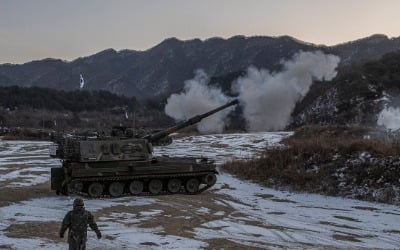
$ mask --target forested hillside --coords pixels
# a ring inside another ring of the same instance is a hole
[[[44,109],[55,111],[70,111],[74,112],[91,111],[101,111],[117,107],[123,108],[129,112],[135,110],[138,106],[138,104],[135,97],[118,96],[107,91],[92,91],[94,92],[74,90],[76,91],[66,91],[35,87],[29,88],[14,86],[10,87],[0,87],[0,106],[7,109],[25,108]]]

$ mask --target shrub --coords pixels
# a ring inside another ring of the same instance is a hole
[[[370,188],[373,193],[372,188],[381,188],[391,185],[400,186],[400,164],[399,155],[400,151],[397,140],[388,140],[387,136],[383,137],[379,131],[372,131],[371,129],[354,126],[307,126],[298,129],[293,136],[283,140],[283,146],[265,150],[259,158],[241,161],[232,161],[225,164],[224,169],[242,178],[254,180],[268,186],[289,188],[293,190],[314,192],[331,195],[346,195],[348,191],[363,187]],[[371,200],[373,195],[368,196]]]

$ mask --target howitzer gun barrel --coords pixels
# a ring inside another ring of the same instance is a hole
[[[203,119],[207,117],[228,107],[238,104],[238,100],[236,99],[228,103],[210,111],[200,115],[195,116],[187,120],[188,121],[181,122],[174,126],[161,131],[154,134],[145,136],[144,138],[147,139],[152,142],[156,141],[164,137],[181,129],[197,123],[201,121]]]

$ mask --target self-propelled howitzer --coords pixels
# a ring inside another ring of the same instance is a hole
[[[157,194],[166,193],[185,193],[194,194],[202,192],[215,184],[217,171],[214,162],[208,158],[152,156],[152,142],[156,142],[174,132],[199,122],[203,119],[230,106],[236,105],[239,101],[235,100],[201,115],[196,116],[167,129],[139,138],[103,137],[99,138],[65,137],[58,141],[51,150],[50,155],[62,159],[62,167],[51,168],[51,188],[58,193],[66,194],[73,193],[95,197],[117,197],[125,195]]]

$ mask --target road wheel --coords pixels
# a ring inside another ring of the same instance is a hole
[[[215,174],[211,173],[209,174],[207,174],[204,178],[204,183],[208,186],[213,186],[216,182],[217,179]]]
[[[79,192],[83,191],[84,185],[82,182],[75,182],[72,186],[71,188],[76,191]]]
[[[69,192],[68,190],[68,186],[66,184],[65,187],[64,185],[60,191],[61,194],[65,196],[67,196]]]
[[[103,185],[97,182],[94,182],[89,185],[88,192],[89,196],[94,197],[100,197],[98,196],[102,195],[103,191]]]
[[[108,190],[111,196],[114,197],[118,197],[122,195],[124,190],[124,185],[120,182],[114,182],[110,184]]]
[[[65,187],[62,187],[62,189],[57,189],[56,192],[57,195],[62,195],[67,196],[68,194],[68,190],[67,186],[63,186]]]
[[[179,179],[173,178],[175,179],[171,179],[168,181],[167,188],[168,186],[168,191],[172,193],[175,193],[179,192],[181,185],[181,181]]]
[[[130,183],[129,188],[129,190],[131,194],[136,195],[141,194],[139,193],[143,192],[144,186],[143,182],[139,180],[134,180]]]
[[[192,179],[189,179],[186,183],[185,187],[187,192],[190,193],[195,193],[199,190],[199,186],[200,184],[199,180],[195,178],[190,178]]]
[[[149,182],[148,186],[148,190],[149,188],[150,193],[155,194],[157,194],[161,192],[162,190],[162,181],[158,179],[153,179]]]

